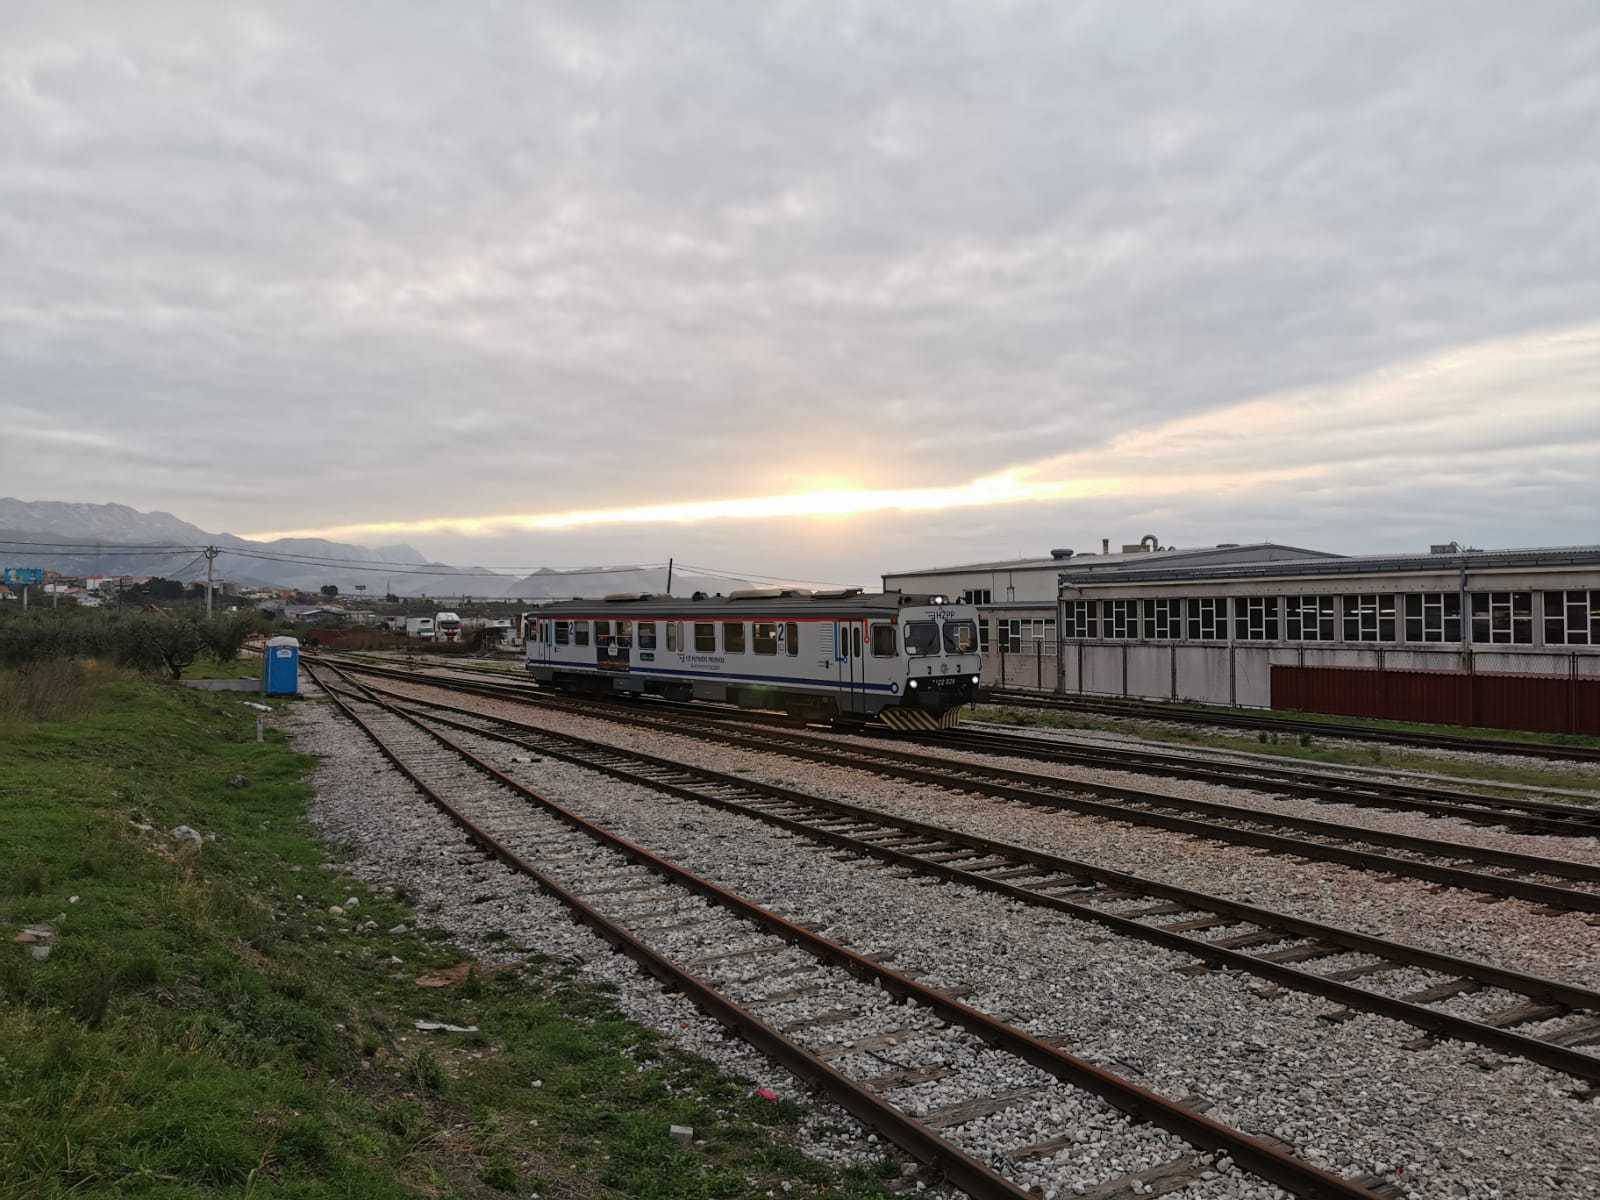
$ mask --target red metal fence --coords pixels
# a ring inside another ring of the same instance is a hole
[[[1366,669],[1274,665],[1271,669],[1272,708],[1404,721],[1537,731],[1600,734],[1600,678],[1454,672],[1381,671]]]

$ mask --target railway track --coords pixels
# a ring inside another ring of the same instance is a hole
[[[354,666],[353,671],[400,678],[410,682],[577,711],[611,722],[706,740],[756,752],[871,773],[879,776],[1199,837],[1309,860],[1331,862],[1366,871],[1480,893],[1489,897],[1522,899],[1556,910],[1600,913],[1600,867],[1564,859],[1548,858],[1245,808],[908,752],[870,743],[812,736],[788,729],[741,730],[738,722],[670,709],[659,716],[645,714],[640,707],[596,703],[575,705],[517,688],[446,681],[433,677]]]
[[[1319,801],[1454,818],[1534,834],[1600,837],[1600,807],[1508,798],[1403,781],[1283,768],[1274,764],[1237,762],[1146,751],[1135,748],[1088,746],[1014,734],[962,729],[917,735],[914,740],[932,746],[1071,765],[1196,780],[1304,797]]]
[[[1016,1180],[1019,1166],[1072,1145],[1076,1125],[1086,1117],[1111,1123],[1129,1156],[1156,1165],[1097,1183],[1106,1193],[1139,1194],[1156,1184],[1196,1182],[1225,1161],[1296,1196],[1350,1200],[1388,1194],[1382,1179],[1348,1180],[1317,1167],[1276,1141],[1247,1134],[1104,1069],[760,906],[535,793],[424,720],[367,696],[324,685],[337,706],[423,795],[477,846],[531,886],[543,891],[620,952],[910,1154],[974,1197],[1021,1200],[1029,1194]],[[1042,1122],[1055,1113],[1069,1114],[1058,1135],[987,1156],[963,1144],[963,1127],[993,1114],[1023,1109]],[[965,1098],[930,1109],[918,1088],[936,1079]],[[886,1072],[882,1054],[892,1046],[896,1063]]]
[[[1452,1038],[1539,1063],[1593,1084],[1600,1084],[1600,1059],[1582,1048],[1600,1045],[1600,992],[1434,952],[1094,866],[1088,863],[672,760],[436,701],[417,701],[351,682],[369,696],[442,727],[520,748],[683,800],[748,817],[825,846],[1053,911],[1133,939],[1186,953],[1205,968],[1231,969],[1339,1003],[1323,1019],[1340,1022],[1357,1012],[1372,1012],[1408,1023],[1429,1035],[1413,1045],[1420,1049],[1439,1037]],[[1518,998],[1480,1020],[1463,1018],[1438,1007],[1454,997],[1494,988]],[[1431,972],[1424,987],[1407,986],[1398,996],[1356,984],[1357,979],[1375,983],[1411,967]],[[1318,975],[1317,968],[1332,959],[1349,960],[1336,970]]]
[[[1600,747],[1549,744],[1438,733],[1424,734],[1355,725],[1345,725],[1251,712],[1199,712],[1166,702],[1083,697],[993,688],[980,692],[980,703],[1091,713],[1137,719],[1312,735],[1432,749],[1444,749],[1536,758],[1600,762]]]
[[[883,733],[895,741],[1049,762],[1195,780],[1302,797],[1317,801],[1449,817],[1530,834],[1600,837],[1600,808],[1547,800],[1516,799],[1401,780],[1349,775],[1269,764],[1245,763],[1123,748],[1085,746],[987,730],[961,729],[923,734]],[[447,669],[461,674],[430,676],[479,688],[493,688],[508,698],[597,706],[608,702],[554,696],[551,692],[496,672],[451,665]],[[803,728],[809,723],[778,714],[758,713],[728,707],[649,700],[640,705],[661,713],[681,713],[693,719],[746,722]]]

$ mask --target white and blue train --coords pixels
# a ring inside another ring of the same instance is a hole
[[[699,699],[848,722],[876,721],[903,730],[949,728],[956,724],[959,706],[975,699],[981,665],[975,608],[937,595],[865,594],[859,589],[828,592],[771,589],[683,599],[662,595],[613,595],[601,600],[559,602],[525,614],[526,668],[540,684],[590,694],[648,694],[676,700]]]

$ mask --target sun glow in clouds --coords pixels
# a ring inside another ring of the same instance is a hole
[[[647,505],[458,518],[429,518],[244,534],[255,541],[283,538],[338,538],[447,533],[468,536],[498,535],[513,532],[549,532],[604,525],[689,524],[722,520],[762,520],[788,518],[841,518],[889,511],[920,512],[1066,500],[1106,494],[1150,491],[1145,481],[1123,478],[1040,479],[1035,469],[1017,468],[957,485],[892,489],[832,488],[770,496],[700,500]],[[1163,481],[1184,489],[1201,486],[1223,487],[1239,481],[1235,476],[1187,475]]]
[[[805,517],[845,517],[884,511],[921,511],[975,507],[1064,498],[1098,489],[1091,485],[1027,480],[1022,472],[1010,471],[959,485],[904,489],[833,488],[771,496],[696,500],[672,503],[461,518],[433,518],[248,534],[255,541],[297,536],[335,538],[362,535],[445,533],[474,536],[520,532],[547,532],[602,525],[660,524]]]
[[[1477,463],[1525,444],[1531,427],[1548,462],[1572,454],[1588,460],[1600,446],[1600,325],[1525,335],[1466,346],[1334,384],[1268,395],[1121,434],[1102,446],[1022,465],[958,484],[915,488],[863,488],[833,483],[777,495],[471,517],[439,517],[246,534],[257,541],[289,537],[362,538],[435,533],[480,536],[519,532],[555,532],[587,527],[807,518],[844,518],[881,512],[928,512],[1114,496],[1146,499],[1243,490],[1294,481],[1360,480],[1360,470],[1381,468],[1388,478],[1419,478],[1469,456]],[[1112,463],[1120,475],[1101,474]]]

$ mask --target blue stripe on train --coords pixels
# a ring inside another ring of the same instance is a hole
[[[730,681],[779,683],[800,686],[846,689],[855,688],[863,690],[895,693],[898,685],[875,683],[819,680],[815,678],[751,675],[631,666],[628,671],[602,671],[584,664],[527,661],[526,666],[547,669],[574,670],[610,677],[625,674],[648,674],[673,677],[692,676]]]

